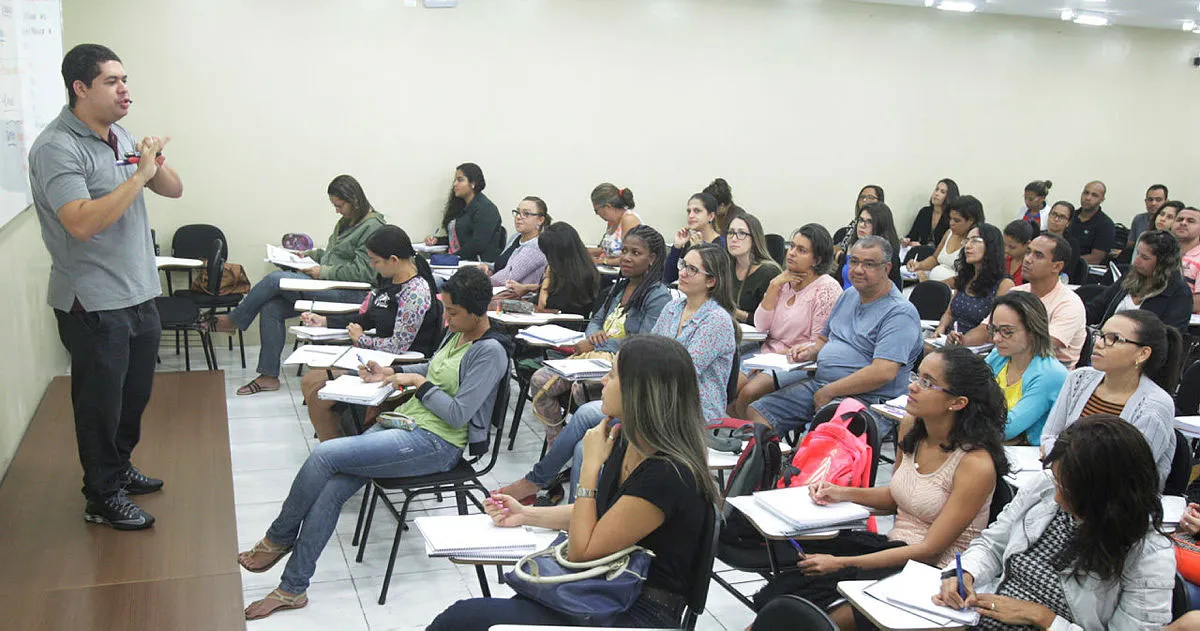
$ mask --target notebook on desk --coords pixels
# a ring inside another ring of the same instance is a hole
[[[748,358],[742,362],[743,369],[789,371],[813,368],[816,368],[816,362],[811,361],[803,362],[793,362],[789,361],[786,355],[775,353],[759,353]]]
[[[545,538],[524,527],[507,528],[495,526],[487,514],[464,515],[423,516],[415,519],[416,526],[426,541],[426,549],[430,556],[465,556],[475,558],[518,558],[545,546]]]
[[[309,257],[300,255],[294,252],[271,244],[267,244],[266,249],[267,255],[265,260],[270,263],[287,268],[300,270],[318,267],[319,263]]]
[[[950,622],[966,625],[976,625],[979,620],[979,614],[972,610],[960,610],[933,604],[932,597],[940,593],[942,581],[939,569],[910,559],[901,572],[878,581],[864,590],[867,595],[926,618],[940,625]]]
[[[389,366],[398,361],[415,361],[424,359],[424,354],[412,350],[401,354],[395,354],[382,351],[337,345],[306,345],[297,349],[283,361],[285,365],[303,364],[316,368],[326,368],[331,367],[354,371],[372,360],[381,366]]]
[[[365,382],[356,375],[343,375],[329,382],[318,391],[318,398],[322,400],[329,400],[358,405],[379,406],[395,389],[389,380],[381,383],[371,383]]]
[[[785,523],[799,531],[821,529],[837,526],[854,524],[869,518],[870,512],[866,507],[849,502],[838,502],[825,505],[818,505],[811,499],[807,485],[789,488],[755,492],[752,496],[757,504]]]

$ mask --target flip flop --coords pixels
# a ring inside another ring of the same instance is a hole
[[[279,390],[281,386],[267,387],[260,384],[256,378],[236,391],[237,396],[244,396],[256,394],[260,392],[270,392]]]
[[[246,620],[253,620],[265,618],[279,611],[284,610],[300,609],[308,605],[308,600],[305,592],[294,596],[290,596],[283,594],[277,587],[263,599],[250,604],[251,608],[256,604],[270,600],[274,600],[281,604],[269,610],[263,614],[252,617],[249,613],[249,606],[246,611]]]
[[[266,565],[261,567],[255,568],[248,567],[242,560],[239,553],[238,563],[241,567],[252,573],[262,573],[268,571],[273,567],[292,550],[292,546],[277,546],[268,542],[264,539],[260,539],[246,554],[253,556],[259,553],[277,554],[276,558]]]

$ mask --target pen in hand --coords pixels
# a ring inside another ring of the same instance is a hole
[[[802,560],[806,559],[806,555],[803,549],[797,541],[793,537],[788,537],[788,540],[791,544],[796,550],[798,554],[798,559]]]

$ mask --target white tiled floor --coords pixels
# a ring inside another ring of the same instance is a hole
[[[396,521],[382,508],[378,509],[362,564],[355,561],[357,549],[351,545],[361,493],[347,502],[332,540],[321,555],[309,590],[310,606],[295,612],[282,612],[247,625],[252,631],[325,629],[386,631],[420,629],[457,599],[481,596],[474,568],[427,557],[416,529],[403,534],[386,606],[377,604]],[[241,369],[236,348],[229,352],[223,335],[216,339],[218,362],[225,374],[239,547],[245,550],[261,537],[281,506],[295,474],[315,443],[294,368],[284,371],[281,391],[236,397],[235,390],[254,377],[258,347],[246,347],[248,369]],[[542,440],[540,425],[527,410],[514,451],[503,451],[495,469],[482,481],[491,489],[522,476],[538,458]],[[703,631],[734,631],[746,628],[754,618],[751,611],[715,584],[709,593],[708,606],[697,627]],[[277,584],[283,564],[261,575],[242,571],[244,599],[247,604],[265,595]],[[160,371],[183,370],[183,359],[167,341],[165,334]],[[453,501],[440,505],[431,499],[419,504],[436,512],[455,513]],[[494,569],[488,573],[493,596],[510,596],[512,591],[496,582]],[[193,368],[203,369],[203,360],[198,348],[193,349]],[[743,592],[754,593],[761,580],[742,585]],[[885,484],[891,467],[881,467],[880,477]]]

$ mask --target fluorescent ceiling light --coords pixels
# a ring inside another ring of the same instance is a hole
[[[943,0],[937,4],[937,8],[942,10],[967,13],[974,12],[977,7],[973,2],[962,0]]]
[[[1106,26],[1109,22],[1107,17],[1093,14],[1081,14],[1077,16],[1072,20],[1077,24],[1091,26]]]
[[[1075,16],[1075,12],[1071,9],[1063,9],[1060,14],[1060,18],[1064,21],[1068,21],[1072,20]]]

